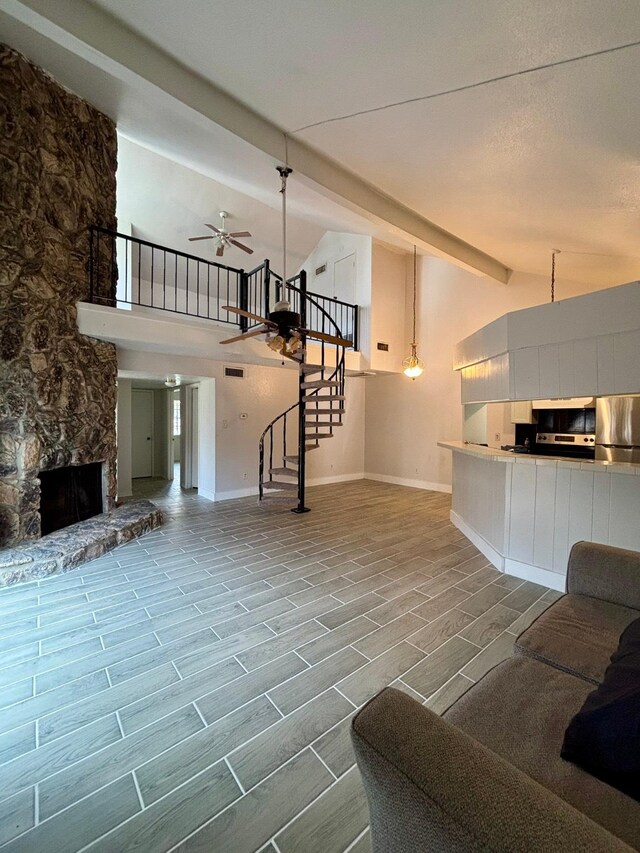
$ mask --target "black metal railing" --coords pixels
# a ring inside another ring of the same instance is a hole
[[[93,225],[90,237],[90,302],[109,306],[130,305],[151,308],[237,326],[241,325],[238,316],[223,310],[224,304],[246,308],[248,304],[249,276],[244,270],[213,262],[153,243]]]
[[[284,285],[281,277],[272,271],[268,260],[249,271],[210,261],[167,247],[94,225],[90,230],[90,302],[112,307],[127,305],[151,308],[237,326],[245,330],[260,324],[256,320],[243,318],[222,309],[226,305],[242,308],[258,316],[267,316],[281,298],[291,299],[293,310],[303,313],[299,290],[300,274]],[[358,348],[358,306],[310,292],[305,305],[307,327],[326,332],[331,328],[342,330],[342,336],[352,341],[354,350]]]

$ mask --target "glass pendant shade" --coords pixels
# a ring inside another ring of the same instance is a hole
[[[412,379],[419,377],[423,373],[424,367],[424,363],[422,359],[418,357],[416,350],[416,344],[411,344],[411,355],[404,359],[402,364],[404,375]]]

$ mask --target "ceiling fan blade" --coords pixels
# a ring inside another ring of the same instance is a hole
[[[250,254],[252,254],[254,250],[248,247],[233,239],[229,239],[229,243]]]
[[[216,252],[216,256],[221,257],[223,256],[224,252],[224,244],[220,244],[217,249]]]
[[[211,235],[206,235],[208,236],[193,237],[189,238],[188,237],[189,241],[193,241],[206,240],[213,239],[215,238]]]
[[[241,231],[239,232],[230,232],[228,236],[233,238],[246,237],[251,237],[252,235],[250,232],[246,231]]]
[[[314,330],[310,330],[299,328],[298,331],[305,333],[308,337],[341,346],[348,347],[353,347],[353,342],[349,340],[319,332]]]
[[[258,328],[234,337],[220,341],[219,344],[228,344],[250,338],[255,337],[266,333],[270,330],[266,328]]]
[[[238,308],[234,306],[222,306],[222,309],[248,318],[253,319],[271,327],[276,326],[268,319],[253,313]]]
[[[209,223],[205,223],[205,226],[209,228],[213,231],[218,235],[222,233],[220,229],[219,229],[215,226]]]

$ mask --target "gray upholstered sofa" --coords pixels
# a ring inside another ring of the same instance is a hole
[[[640,849],[640,804],[559,757],[565,729],[588,695],[601,680],[623,629],[640,615],[640,553],[580,541],[573,547],[569,560],[566,594],[550,607],[517,639],[514,656],[495,667],[440,717],[399,691],[388,687],[363,708],[353,720],[352,737],[370,808],[372,842],[375,853],[420,853],[424,851],[501,851],[505,853],[614,852]]]

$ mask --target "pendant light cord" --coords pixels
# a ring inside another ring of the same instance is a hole
[[[413,332],[412,345],[415,349],[417,345],[416,338],[416,314],[417,272],[417,252],[415,244],[413,250],[413,326]]]
[[[287,180],[292,171],[291,167],[286,166],[277,166],[276,168],[281,178],[281,185],[280,192],[282,196],[282,241],[283,253],[282,276],[283,284],[286,285],[287,281],[287,211],[286,202]]]
[[[551,275],[551,303],[555,303],[555,278],[556,256],[558,254],[560,254],[560,250],[553,250],[552,254]]]

